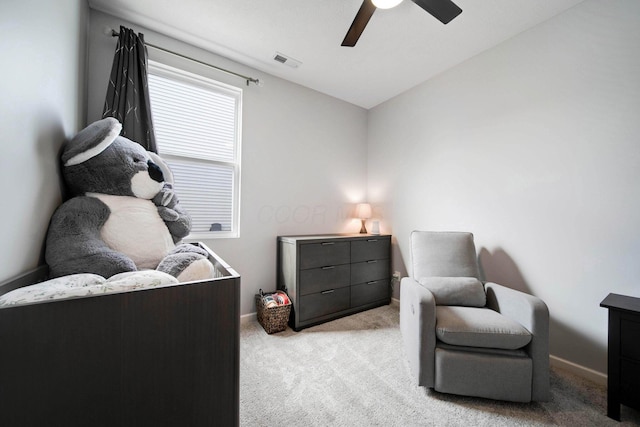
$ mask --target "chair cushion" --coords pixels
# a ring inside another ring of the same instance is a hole
[[[472,233],[465,232],[419,231],[413,231],[411,235],[411,255],[413,271],[411,276],[417,280],[423,277],[432,277],[436,276],[447,277],[480,277],[477,260],[477,256]]]
[[[451,306],[436,306],[436,335],[442,342],[452,345],[487,348],[493,348],[513,350],[524,347],[531,341],[531,334],[523,326],[493,310],[486,308]]]
[[[486,304],[486,297],[484,288],[481,282],[475,277],[426,277],[419,280],[421,285],[433,293],[437,305],[469,306],[474,307],[484,307]]]

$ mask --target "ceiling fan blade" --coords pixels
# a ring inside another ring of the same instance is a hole
[[[341,45],[341,46],[354,47],[376,9],[371,0],[364,0],[353,21]]]
[[[450,0],[411,0],[416,4],[432,15],[444,24],[448,23],[461,13],[462,9],[460,8]]]

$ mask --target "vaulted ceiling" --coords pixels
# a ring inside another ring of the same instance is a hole
[[[342,47],[341,43],[363,0],[179,0],[89,0],[91,7],[205,49],[254,68],[316,90],[365,108],[370,108],[570,8],[584,0],[453,0],[464,11],[448,24],[444,25],[411,1],[405,0],[394,9],[377,9],[355,47]],[[298,67],[292,68],[273,59],[277,52],[301,63]]]

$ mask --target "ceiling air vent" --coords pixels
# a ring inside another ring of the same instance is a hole
[[[298,68],[302,63],[299,61],[283,54],[278,52],[277,51],[273,57],[274,60],[288,66],[292,68]]]

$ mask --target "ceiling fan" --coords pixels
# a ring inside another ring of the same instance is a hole
[[[399,4],[403,0],[364,0],[353,21],[342,43],[342,46],[354,47],[373,14],[378,7],[384,9],[393,7]],[[448,23],[462,12],[460,8],[450,0],[411,0],[444,24]]]

